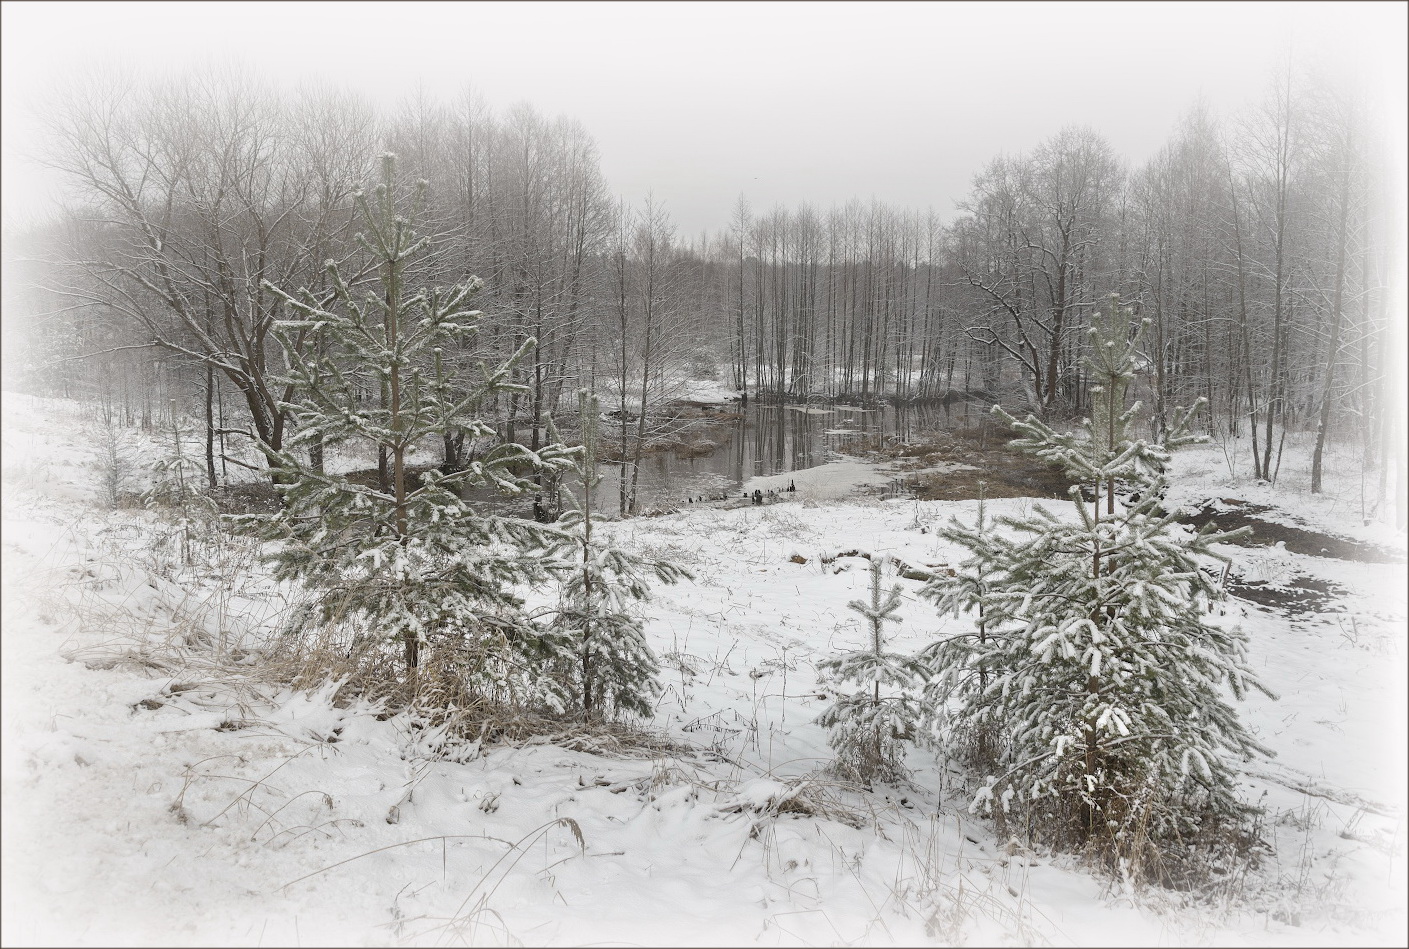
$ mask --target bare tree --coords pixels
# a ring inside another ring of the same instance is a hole
[[[1266,253],[1259,263],[1263,278],[1270,283],[1270,326],[1270,339],[1265,343],[1271,354],[1265,378],[1266,406],[1261,460],[1258,466],[1264,478],[1275,481],[1277,473],[1272,464],[1273,428],[1280,418],[1285,439],[1287,310],[1293,214],[1292,189],[1302,150],[1297,103],[1294,98],[1290,62],[1260,105],[1242,126],[1238,155],[1242,172],[1246,178],[1259,241]]]
[[[1326,176],[1333,184],[1333,197],[1330,203],[1335,224],[1333,242],[1335,258],[1328,318],[1329,323],[1312,461],[1310,489],[1315,494],[1322,490],[1324,452],[1331,419],[1337,367],[1340,360],[1352,209],[1352,203],[1360,189],[1353,185],[1358,169],[1356,117],[1354,103],[1329,97],[1320,115],[1321,125],[1318,145]]]
[[[680,254],[674,242],[674,228],[664,208],[648,195],[639,215],[621,207],[611,268],[614,308],[611,328],[610,367],[617,418],[617,451],[622,466],[617,505],[621,516],[638,512],[641,461],[651,444],[677,434],[679,427],[665,410],[679,398],[687,374],[692,338],[682,297],[684,285]]]
[[[281,447],[292,420],[283,405],[288,392],[275,381],[281,370],[270,333],[280,302],[263,288],[264,280],[291,286],[316,280],[323,258],[341,244],[348,222],[347,200],[354,183],[342,177],[354,162],[348,155],[368,152],[370,116],[349,102],[309,99],[291,112],[256,82],[234,71],[206,71],[177,82],[140,86],[130,81],[86,82],[69,89],[50,112],[52,141],[47,164],[66,175],[76,203],[72,213],[77,223],[57,288],[71,299],[109,311],[129,326],[135,344],[150,344],[209,368],[207,392],[217,371],[230,381],[243,398],[255,439],[274,449]]]

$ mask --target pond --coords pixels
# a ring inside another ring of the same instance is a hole
[[[684,439],[692,445],[691,449],[653,451],[644,457],[639,477],[640,511],[678,506],[689,497],[739,496],[747,479],[807,469],[836,459],[844,453],[866,447],[915,441],[926,433],[978,425],[987,417],[988,400],[958,397],[948,401],[876,406],[759,403],[720,406],[717,421],[710,421],[711,411],[706,409],[697,428]],[[603,462],[598,465],[602,481],[596,493],[603,511],[615,509],[623,467],[621,463]],[[611,439],[611,424],[603,424],[602,439]],[[702,440],[717,446],[705,452]]]
[[[744,484],[752,478],[805,470],[871,449],[913,444],[934,433],[977,428],[990,420],[991,396],[957,394],[947,399],[897,405],[799,404],[764,403],[685,406],[677,449],[652,450],[643,457],[638,488],[640,513],[678,508],[690,498],[740,497]],[[534,500],[531,492],[510,500],[488,487],[466,487],[463,496],[478,506],[524,517],[534,516]],[[597,468],[602,481],[595,492],[594,509],[603,514],[616,514],[623,464],[602,459]],[[377,468],[363,468],[346,473],[350,481],[370,487],[378,483]],[[602,444],[612,444],[614,422],[605,419],[600,432]],[[1020,463],[1006,456],[1001,465],[1010,474],[1023,474]],[[1018,478],[1020,495],[1046,496]],[[580,484],[570,477],[561,487],[581,497]],[[976,458],[983,453],[982,441],[967,449]],[[435,464],[413,464],[413,474],[433,468]],[[255,503],[237,490],[239,504]],[[272,496],[259,503],[278,503]],[[991,482],[1000,475],[986,474]]]

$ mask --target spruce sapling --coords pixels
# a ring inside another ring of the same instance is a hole
[[[175,522],[180,561],[183,566],[190,566],[194,558],[197,538],[211,540],[218,532],[220,518],[217,505],[213,497],[202,489],[203,468],[198,458],[186,451],[185,442],[188,433],[183,431],[173,404],[171,415],[170,448],[152,465],[153,477],[152,486],[142,495],[148,507],[160,507],[170,512]]]
[[[134,433],[122,425],[115,406],[105,398],[85,421],[85,437],[100,475],[101,498],[107,507],[114,508],[119,506],[125,493],[133,483],[138,467],[138,441]]]
[[[652,711],[649,699],[657,689],[658,664],[645,638],[642,622],[633,605],[648,599],[647,573],[668,584],[691,575],[668,561],[643,561],[593,536],[594,491],[601,479],[596,470],[597,427],[600,411],[596,397],[583,390],[579,396],[584,454],[580,470],[582,501],[576,510],[565,513],[560,523],[568,534],[566,559],[569,565],[562,577],[558,605],[549,624],[541,631],[538,646],[556,672],[556,701],[561,709],[572,708],[588,721],[600,720],[622,711],[649,717]]]
[[[410,263],[431,248],[402,213],[393,155],[382,160],[382,179],[371,195],[358,192],[357,205],[365,230],[357,237],[377,272],[369,287],[351,286],[333,261],[326,266],[332,290],[318,298],[304,289],[295,297],[266,282],[265,288],[281,297],[292,316],[274,326],[290,366],[284,380],[295,401],[281,403],[299,420],[283,451],[265,449],[282,485],[284,508],[263,522],[265,537],[280,542],[271,555],[276,577],[301,581],[317,593],[316,614],[325,622],[349,625],[357,637],[400,643],[409,674],[418,669],[425,646],[443,646],[442,663],[490,699],[536,688],[536,676],[520,661],[534,634],[514,585],[550,580],[556,564],[551,554],[564,540],[561,532],[550,526],[476,512],[463,498],[465,488],[489,488],[517,496],[531,486],[517,471],[572,468],[577,450],[552,443],[536,453],[516,444],[499,444],[474,462],[448,471],[413,472],[407,456],[418,446],[439,443],[448,434],[491,440],[497,436],[482,407],[497,393],[526,391],[508,381],[513,368],[536,343],[530,338],[505,363],[479,367],[480,382],[466,391],[463,371],[446,356],[476,335],[483,315],[468,308],[481,280],[411,292],[406,285]],[[306,447],[374,447],[387,464],[386,476],[369,486],[301,460]]]
[[[1085,422],[1083,437],[1058,433],[1034,418],[1019,422],[996,407],[993,411],[1025,436],[1013,444],[1046,457],[1105,490],[1089,509],[1073,487],[1076,523],[1065,522],[1038,506],[1033,516],[999,518],[1003,533],[952,526],[945,536],[972,551],[961,578],[939,580],[927,593],[943,605],[973,603],[978,570],[984,570],[984,637],[961,633],[932,645],[927,655],[939,677],[932,693],[953,700],[943,731],[955,743],[986,727],[997,727],[1002,741],[974,805],[1002,816],[1013,809],[1025,812],[1029,827],[1049,843],[1090,848],[1135,876],[1172,880],[1188,862],[1190,841],[1225,837],[1242,826],[1249,811],[1237,796],[1237,759],[1267,752],[1240,722],[1225,694],[1240,699],[1250,687],[1266,692],[1246,667],[1246,637],[1210,618],[1207,605],[1222,594],[1200,565],[1200,557],[1224,558],[1212,546],[1233,536],[1205,530],[1193,537],[1157,506],[1164,487],[1165,449],[1127,438],[1126,428],[1138,409],[1121,404],[1135,368],[1139,329],[1112,303],[1112,312],[1093,326],[1094,421]],[[1195,408],[1181,415],[1165,444],[1184,442]],[[1118,503],[1114,486],[1120,479],[1134,483],[1139,498]]]
[[[991,767],[998,753],[1000,729],[986,692],[994,677],[989,652],[995,631],[988,606],[995,591],[993,580],[1003,564],[1016,555],[1001,538],[991,535],[981,486],[976,523],[972,529],[954,520],[936,532],[942,538],[972,552],[951,575],[939,574],[922,588],[919,595],[934,602],[940,614],[973,615],[975,629],[933,643],[921,650],[917,657],[929,675],[923,691],[925,715],[932,725],[943,726],[945,702],[957,699],[973,706],[966,722],[968,733],[950,732],[949,751],[975,767]],[[945,674],[951,667],[955,674]]]
[[[819,671],[859,687],[856,691],[839,697],[816,721],[832,731],[828,742],[838,755],[834,768],[845,777],[865,783],[875,780],[895,781],[906,778],[904,741],[915,737],[920,708],[912,690],[920,680],[921,666],[911,657],[885,651],[885,623],[900,623],[901,587],[897,582],[888,590],[882,591],[883,559],[873,555],[870,561],[870,602],[857,599],[848,603],[848,608],[864,617],[870,636],[866,648],[837,655],[818,664]]]

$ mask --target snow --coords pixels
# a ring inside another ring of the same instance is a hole
[[[675,398],[683,401],[701,404],[714,404],[719,405],[738,400],[742,395],[741,391],[719,380],[703,379],[685,379],[673,390]]]
[[[689,374],[678,371],[670,371],[665,378],[652,381],[652,403],[669,402],[682,402],[703,405],[720,405],[739,400],[743,395],[742,391],[718,379],[691,378]],[[605,378],[598,380],[603,411],[613,411],[621,407],[622,398],[618,379]],[[628,383],[625,402],[628,412],[639,412],[641,404],[639,380],[633,392],[632,384]]]
[[[896,463],[874,462],[851,457],[844,458],[814,467],[775,475],[753,477],[744,482],[743,493],[750,494],[755,490],[784,492],[792,484],[796,487],[796,492],[787,492],[800,500],[837,500],[854,497],[859,491],[881,489],[902,476],[911,477],[969,469],[973,467],[960,463],[942,463],[920,468],[902,468]]]
[[[895,475],[854,459],[746,484],[771,491],[796,480],[795,503],[702,510],[604,524],[600,530],[633,552],[678,560],[696,579],[657,588],[645,629],[663,663],[653,725],[678,748],[625,755],[539,742],[504,745],[455,742],[434,726],[360,704],[338,708],[331,688],[298,694],[243,664],[214,662],[212,642],[243,649],[265,637],[288,592],[233,553],[219,568],[183,569],[154,537],[164,524],[150,512],[96,508],[96,473],[76,433],[82,415],[71,402],[3,396],[3,916],[4,944],[65,945],[531,944],[806,945],[814,944],[1299,945],[1403,944],[1405,937],[1405,579],[1403,563],[1355,563],[1267,548],[1224,547],[1248,579],[1322,578],[1345,589],[1321,609],[1296,615],[1235,599],[1226,608],[1251,637],[1251,666],[1281,698],[1250,697],[1239,710],[1277,757],[1250,766],[1245,794],[1263,805],[1276,852],[1222,899],[1195,904],[1179,893],[1132,892],[1094,876],[1072,859],[1001,841],[967,809],[976,787],[929,752],[910,751],[914,785],[850,789],[820,771],[833,755],[815,718],[837,695],[815,666],[836,651],[863,647],[868,633],[846,603],[868,595],[867,560],[835,555],[861,548],[925,569],[956,563],[960,553],[932,531],[953,514],[972,523],[976,504],[859,498]],[[1282,484],[1269,489],[1230,475],[1219,446],[1194,447],[1174,456],[1171,504],[1226,498],[1272,505],[1275,517],[1405,551],[1403,533],[1359,521],[1357,467],[1334,468],[1324,496],[1304,491],[1300,446],[1289,439]],[[963,620],[939,618],[903,578],[904,598],[886,648],[910,653]],[[1019,512],[1033,500],[989,500],[990,517]],[[1042,502],[1063,518],[1068,505]]]

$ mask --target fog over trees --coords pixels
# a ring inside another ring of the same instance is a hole
[[[451,285],[479,276],[484,331],[449,361],[505,361],[532,339],[538,343],[513,369],[515,384],[488,407],[502,438],[538,450],[550,417],[571,415],[579,388],[595,389],[612,418],[600,439],[631,470],[669,425],[659,411],[685,379],[717,377],[753,400],[923,400],[976,391],[1056,421],[1090,412],[1083,367],[1093,309],[1112,292],[1150,324],[1143,353],[1153,428],[1163,429],[1175,406],[1208,400],[1198,424],[1214,437],[1242,436],[1258,476],[1274,481],[1287,431],[1357,443],[1380,495],[1403,486],[1403,419],[1397,417],[1391,363],[1403,340],[1389,310],[1398,195],[1386,134],[1357,94],[1287,67],[1270,79],[1255,108],[1225,116],[1194,100],[1153,159],[1132,167],[1098,129],[1075,124],[977,167],[953,214],[858,199],[834,206],[720,207],[714,232],[680,235],[662,201],[625,205],[603,175],[591,131],[569,117],[549,118],[527,104],[496,111],[474,95],[423,91],[389,111],[341,89],[291,92],[229,67],[157,80],[75,84],[45,107],[46,135],[33,146],[67,185],[65,210],[7,241],[10,303],[33,315],[5,323],[14,384],[34,393],[99,398],[147,425],[174,407],[205,419],[205,475],[212,486],[259,462],[249,440],[280,450],[296,425],[281,378],[288,368],[271,332],[284,304],[265,284],[331,298],[325,261],[334,260],[355,286],[377,277],[354,238],[353,195],[388,151],[405,183],[424,179],[432,251],[416,265],[416,284]],[[443,462],[461,465],[477,446],[447,432]],[[635,510],[635,479],[621,478],[617,510]]]

